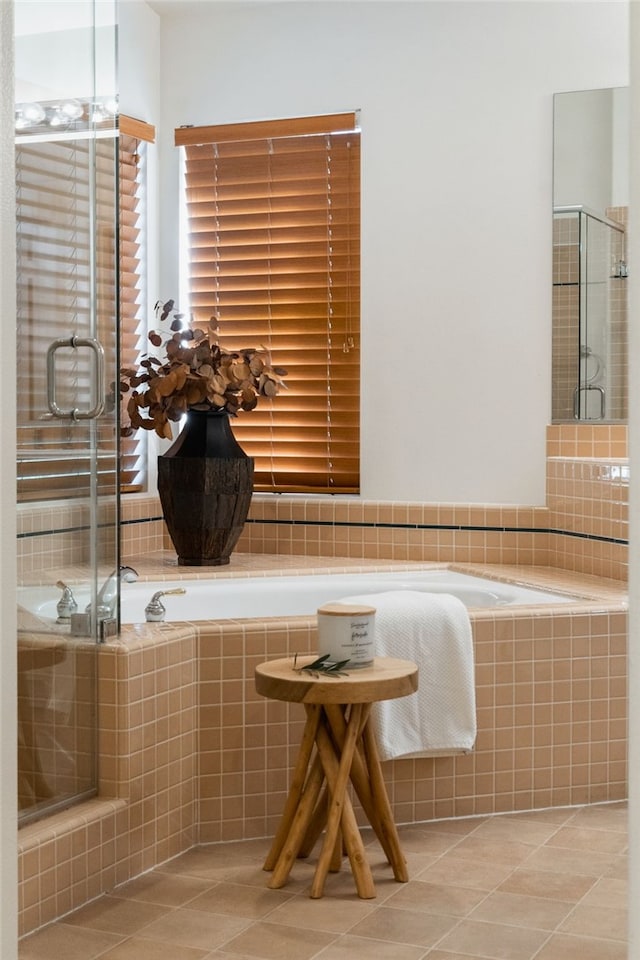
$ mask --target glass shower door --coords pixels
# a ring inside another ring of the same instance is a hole
[[[97,643],[117,628],[118,511],[117,150],[115,54],[115,3],[91,0],[54,4],[16,1],[16,157],[18,409],[17,451],[19,540],[18,686],[19,690],[19,805],[23,822],[96,793],[97,694]],[[104,583],[114,587],[114,596],[98,614]]]
[[[627,331],[625,225],[581,206],[556,208],[554,212],[552,417],[555,422],[574,420],[589,422],[624,421],[627,410]]]

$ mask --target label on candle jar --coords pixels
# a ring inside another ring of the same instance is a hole
[[[327,654],[332,662],[350,661],[347,665],[348,669],[371,666],[374,658],[375,608],[364,605],[334,602],[324,605],[317,610],[318,630],[318,650],[320,657]]]

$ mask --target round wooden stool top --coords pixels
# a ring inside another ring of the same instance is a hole
[[[346,667],[344,676],[329,677],[300,672],[300,668],[314,661],[316,656],[297,657],[295,670],[293,657],[264,662],[255,668],[255,685],[258,693],[272,699],[309,704],[329,704],[370,703],[407,696],[418,690],[418,667],[413,661],[393,658],[375,658],[372,666],[350,670]]]

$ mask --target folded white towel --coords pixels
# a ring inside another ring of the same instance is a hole
[[[474,658],[471,627],[467,610],[463,603],[452,595],[403,590],[345,598],[350,601],[366,603],[376,608],[375,627],[375,655],[413,660],[419,667],[419,689],[410,696],[373,704],[372,719],[381,759],[450,755],[469,752],[472,748],[476,737]]]

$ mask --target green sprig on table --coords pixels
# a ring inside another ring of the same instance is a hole
[[[336,662],[330,660],[330,654],[323,655],[311,663],[300,668],[297,668],[297,653],[294,657],[294,670],[298,669],[298,672],[307,672],[316,677],[321,676],[333,677],[346,676],[343,668],[351,661],[348,659]]]

